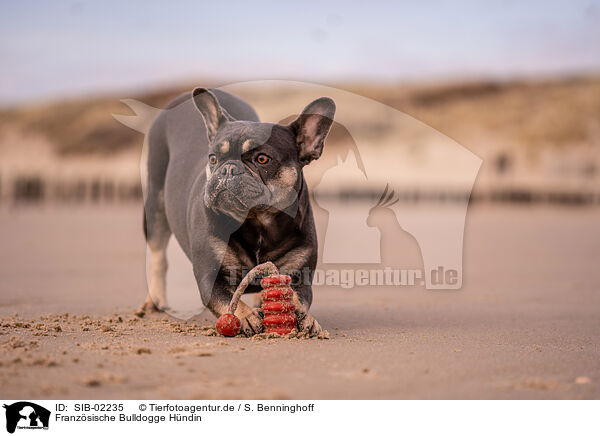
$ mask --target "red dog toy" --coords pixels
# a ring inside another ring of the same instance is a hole
[[[245,277],[236,290],[229,305],[228,312],[224,314],[217,320],[216,327],[219,334],[226,336],[235,336],[241,332],[241,322],[234,314],[242,294],[250,283],[258,275],[268,275],[261,280],[262,293],[261,291],[262,303],[261,308],[264,314],[263,324],[267,333],[285,334],[289,333],[295,328],[297,320],[294,310],[295,306],[293,302],[293,291],[290,286],[291,277],[287,275],[279,275],[279,271],[273,263],[268,262],[255,266]]]

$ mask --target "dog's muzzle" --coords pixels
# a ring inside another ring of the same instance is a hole
[[[245,218],[249,210],[254,207],[262,205],[268,205],[269,197],[269,191],[263,183],[256,180],[256,177],[250,174],[246,171],[241,163],[233,162],[223,164],[212,176],[207,182],[205,194],[205,205],[209,208],[223,212],[237,219]]]

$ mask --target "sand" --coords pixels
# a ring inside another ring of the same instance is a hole
[[[427,291],[420,288],[350,288],[318,287],[311,312],[331,335],[327,340],[225,338],[213,335],[214,316],[205,314],[184,322],[159,313],[140,318],[134,315],[145,294],[144,253],[140,208],[130,207],[62,207],[0,208],[0,394],[2,398],[210,399],[233,398],[292,399],[459,398],[600,398],[600,269],[600,209],[578,209],[473,207],[470,211],[465,238],[465,277],[462,291]]]

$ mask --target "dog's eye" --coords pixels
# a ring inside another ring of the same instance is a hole
[[[271,160],[271,159],[268,155],[261,153],[262,154],[258,154],[255,159],[258,164],[264,165],[270,162]]]
[[[208,160],[211,165],[215,165],[217,163],[217,159],[216,155],[212,154],[210,154]]]

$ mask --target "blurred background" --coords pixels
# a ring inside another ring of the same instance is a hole
[[[472,200],[586,204],[599,203],[600,151],[600,3],[588,0],[567,2],[432,2],[399,4],[395,2],[304,2],[300,5],[271,2],[126,2],[3,2],[0,8],[0,59],[0,203],[6,205],[30,201],[87,202],[140,201],[138,165],[143,136],[117,123],[111,113],[130,113],[118,99],[135,98],[160,109],[173,97],[196,86],[220,86],[247,80],[281,79],[321,83],[371,98],[418,119],[472,151],[484,160]],[[253,98],[254,105],[276,109],[293,96],[299,111],[307,101],[294,90],[278,87]],[[364,128],[372,131],[373,147],[395,133],[368,119]],[[332,133],[327,147],[343,146],[345,135]],[[428,195],[408,195],[418,201]]]

